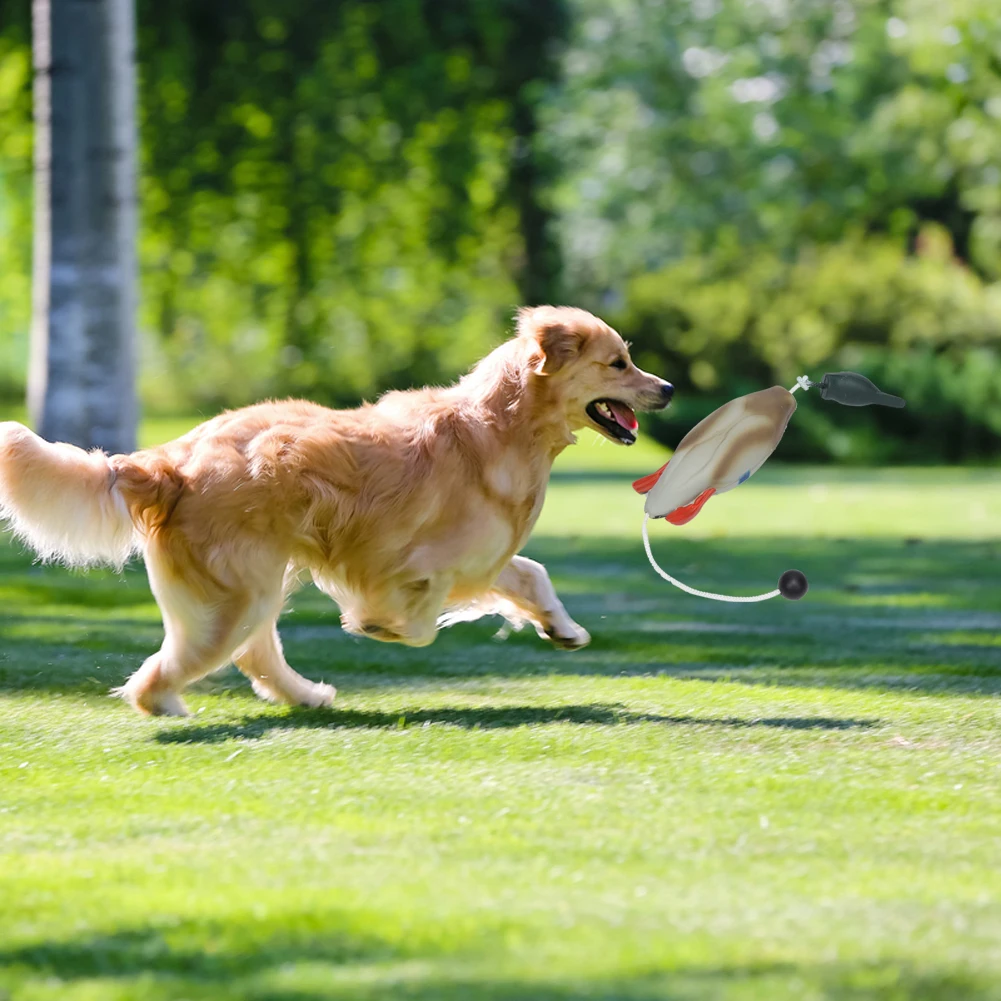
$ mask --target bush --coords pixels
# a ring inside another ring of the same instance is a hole
[[[954,257],[947,232],[930,224],[920,232],[917,254],[909,254],[894,240],[855,235],[831,245],[806,248],[791,263],[761,249],[745,257],[724,254],[681,261],[630,281],[619,323],[633,337],[639,361],[704,399],[696,410],[681,411],[679,423],[685,427],[731,396],[776,383],[791,385],[802,372],[818,380],[825,370],[861,370],[889,392],[905,397],[910,405],[904,412],[875,408],[861,412],[812,406],[792,424],[783,450],[786,456],[880,462],[894,459],[923,460],[997,454],[1001,444],[1001,285],[985,282]],[[676,440],[679,429],[662,422],[656,426],[662,438]]]

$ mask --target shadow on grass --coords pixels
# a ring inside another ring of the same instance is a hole
[[[157,732],[155,740],[162,743],[215,743],[237,738],[258,739],[270,732],[298,729],[386,729],[439,725],[468,729],[506,729],[524,726],[566,723],[582,725],[622,725],[649,723],[673,726],[726,727],[740,729],[760,727],[795,730],[836,730],[869,729],[879,725],[880,720],[824,717],[788,717],[758,718],[675,716],[632,712],[615,705],[570,705],[555,707],[518,706],[422,709],[417,708],[386,712],[322,709],[290,709],[281,714],[267,713],[247,717],[236,723],[182,726]]]
[[[845,541],[798,539],[675,540],[660,554],[663,563],[698,586],[738,593],[761,591],[783,567],[794,565],[806,572],[814,586],[802,603],[775,601],[753,606],[718,605],[682,595],[657,578],[646,564],[641,546],[608,537],[533,540],[528,552],[546,563],[571,613],[593,633],[593,646],[572,656],[553,649],[526,631],[499,644],[491,640],[497,621],[463,624],[443,632],[433,647],[420,651],[348,637],[339,630],[336,607],[311,589],[298,594],[281,627],[291,663],[306,676],[320,680],[373,677],[405,686],[417,678],[559,675],[651,675],[838,688],[887,687],[984,693],[1001,690],[1001,580],[998,544],[888,540]],[[73,690],[97,694],[120,682],[159,644],[160,622],[126,610],[152,600],[139,573],[127,573],[125,582],[105,573],[94,579],[54,567],[36,568],[0,546],[0,691]],[[120,585],[122,613],[108,613]]]
[[[190,923],[167,929],[133,929],[64,942],[48,942],[0,952],[0,970],[17,967],[64,980],[156,974],[182,976],[193,981],[228,981],[290,962],[322,961],[336,965],[392,957],[395,949],[377,939],[366,940],[356,935],[348,936],[332,928],[320,938],[310,941],[294,936],[268,936],[264,942],[255,942],[256,936],[247,929]]]
[[[468,960],[483,968],[483,956],[503,955],[503,946],[485,936],[468,958],[451,950],[439,958],[437,946],[415,943],[409,946],[341,930],[336,915],[310,915],[311,934],[262,934],[261,928],[183,923],[164,930],[144,928],[59,942],[48,942],[0,951],[0,984],[14,989],[92,983],[118,993],[133,986],[146,1001],[172,1001],[181,997],[194,1001],[376,1001],[585,1001],[707,1001],[729,995],[729,989],[741,989],[741,996],[795,998],[806,996],[845,1001],[998,1001],[998,985],[969,971],[916,970],[907,962],[804,964],[769,962],[676,967],[614,977],[555,977],[542,980],[516,980],[471,972]]]

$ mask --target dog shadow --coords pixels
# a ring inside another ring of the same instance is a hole
[[[791,730],[861,730],[875,728],[882,721],[875,719],[823,717],[706,717],[690,715],[665,715],[632,712],[615,703],[548,707],[524,706],[412,709],[387,712],[357,710],[292,708],[281,713],[267,712],[246,716],[240,721],[207,725],[187,724],[159,731],[153,739],[164,744],[193,743],[218,743],[233,739],[258,740],[271,732],[300,729],[367,730],[446,726],[462,729],[512,729],[526,726],[556,724],[595,725],[628,725],[648,723],[669,726],[698,726],[742,729],[758,727]]]

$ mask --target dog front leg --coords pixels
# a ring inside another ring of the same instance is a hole
[[[493,593],[511,604],[519,614],[532,623],[541,637],[550,639],[555,645],[568,650],[580,649],[590,642],[590,634],[570,617],[557,595],[545,567],[536,561],[520,556],[514,556],[498,577],[493,589]]]

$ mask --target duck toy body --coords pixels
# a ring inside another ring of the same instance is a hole
[[[692,520],[711,496],[725,493],[745,482],[760,468],[777,447],[797,406],[796,399],[790,391],[779,385],[731,400],[706,417],[683,438],[669,462],[656,472],[635,481],[633,487],[638,493],[646,495],[645,512],[651,518],[663,518],[675,525],[682,525]]]

